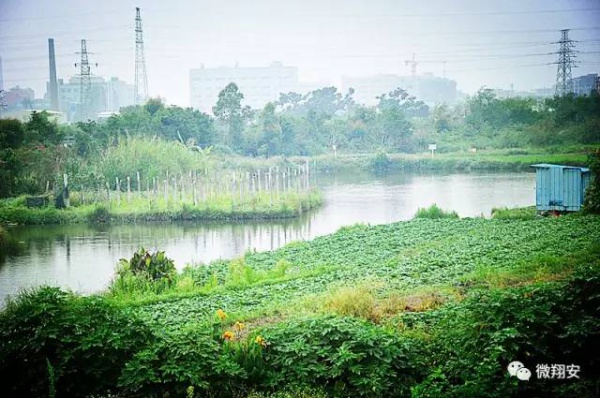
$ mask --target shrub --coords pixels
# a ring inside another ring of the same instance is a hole
[[[87,218],[88,222],[97,223],[104,223],[109,222],[111,217],[109,212],[105,205],[101,205],[100,204],[95,206],[93,211],[88,214]]]
[[[427,350],[432,364],[429,375],[412,389],[413,397],[435,397],[439,396],[460,397],[504,397],[518,394],[525,396],[566,396],[591,397],[595,396],[600,374],[600,352],[597,341],[600,336],[600,321],[597,316],[597,310],[600,306],[600,262],[597,258],[589,265],[577,270],[569,282],[555,282],[486,291],[475,291],[462,303],[445,306],[436,312],[422,314],[432,319],[433,339]],[[513,360],[520,360],[535,374],[535,365],[561,363],[581,365],[582,372],[580,380],[570,380],[566,383],[557,383],[553,380],[538,380],[520,384],[514,379],[507,378],[506,367]]]
[[[114,297],[120,297],[131,298],[136,295],[153,294],[157,294],[163,292],[172,286],[176,278],[177,274],[173,261],[165,256],[164,251],[151,254],[142,247],[130,260],[125,259],[121,259],[118,264],[116,275],[109,287],[110,294]]]
[[[600,147],[594,152],[589,155],[588,162],[591,174],[591,179],[590,184],[585,194],[584,208],[584,212],[589,213],[600,213]]]
[[[105,395],[116,391],[117,381],[123,364],[130,359],[137,350],[152,339],[147,327],[100,297],[79,298],[56,288],[44,287],[35,291],[22,294],[14,301],[10,301],[0,316],[0,371],[4,377],[3,397],[36,397],[52,395],[53,389],[57,396],[84,397],[92,395]]]
[[[535,205],[530,207],[509,209],[505,207],[503,208],[493,208],[491,212],[492,218],[499,219],[522,220],[530,220],[535,219],[537,215],[537,211]]]
[[[274,387],[284,385],[292,387],[313,386],[321,386],[327,391],[344,396],[384,396],[388,397],[408,395],[408,386],[414,383],[424,366],[417,345],[411,340],[399,337],[367,322],[352,318],[326,316],[322,317],[295,320],[266,329],[261,332],[269,343],[264,355],[264,360],[267,368],[265,382],[269,386]]]
[[[380,151],[368,161],[369,169],[375,173],[383,174],[389,171],[392,164],[391,160],[389,158],[385,152]]]
[[[414,217],[416,219],[420,218],[435,219],[448,218],[453,219],[457,219],[459,218],[458,214],[454,211],[448,212],[450,211],[445,211],[439,208],[435,203],[428,208],[419,208],[416,213]]]
[[[223,355],[223,346],[214,337],[211,330],[207,328],[190,328],[172,333],[163,334],[156,342],[138,353],[125,365],[119,384],[127,393],[143,396],[184,396],[191,386],[193,390],[210,390],[223,393],[239,388],[234,381],[241,381],[244,377],[244,370],[226,355]]]
[[[166,257],[164,251],[158,251],[152,254],[144,248],[140,248],[139,252],[135,252],[132,258],[128,262],[125,258],[120,260],[121,267],[121,272],[126,272],[130,271],[134,276],[143,277],[151,281],[166,280],[171,281],[173,278],[176,272],[173,260]]]

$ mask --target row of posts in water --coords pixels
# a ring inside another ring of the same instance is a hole
[[[163,198],[165,202],[177,202],[198,204],[219,197],[228,196],[234,205],[256,198],[261,193],[268,193],[270,202],[277,201],[282,193],[296,192],[298,193],[307,191],[311,189],[310,168],[308,161],[303,164],[292,167],[273,167],[266,170],[258,170],[254,173],[246,172],[225,172],[221,175],[211,175],[194,172],[190,172],[185,176],[181,175],[177,177],[169,176],[168,171],[165,177],[161,179],[154,177],[146,180],[146,189],[142,190],[142,182],[138,171],[134,182],[129,176],[123,180],[117,177],[114,183],[114,191],[107,181],[106,186],[106,201],[111,202],[111,195],[115,195],[118,205],[124,198],[128,203],[135,197],[143,197],[155,200]],[[136,189],[132,189],[132,182],[136,183]]]

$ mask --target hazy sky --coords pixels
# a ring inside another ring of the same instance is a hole
[[[579,65],[573,76],[600,71],[600,0],[508,0],[500,1],[466,0],[409,1],[403,0],[249,0],[148,1],[110,0],[97,1],[37,0],[0,0],[0,54],[2,58],[5,90],[15,85],[34,88],[37,97],[43,96],[48,75],[47,38],[54,37],[56,46],[58,77],[67,79],[78,72],[75,67],[81,39],[87,39],[91,62],[99,64],[91,72],[103,76],[116,76],[130,83],[134,81],[135,6],[141,7],[150,95],[165,97],[168,103],[189,106],[189,70],[201,66],[266,66],[275,61],[299,67],[300,82],[321,82],[339,86],[341,76],[366,76],[381,73],[410,75],[410,69],[404,62],[415,54],[418,62],[417,73],[430,73],[455,79],[460,90],[471,93],[484,86],[521,90],[552,86],[555,81],[557,43],[560,29],[572,29],[570,35],[577,43]]]

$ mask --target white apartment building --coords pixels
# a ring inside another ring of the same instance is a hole
[[[286,93],[292,91],[298,91],[298,67],[285,66],[278,62],[274,62],[269,67],[234,67],[202,68],[190,70],[190,102],[191,106],[203,112],[212,114],[212,108],[217,102],[219,93],[230,83],[235,83],[244,97],[242,104],[247,105],[254,109],[261,109],[269,102],[278,100],[280,93]]]

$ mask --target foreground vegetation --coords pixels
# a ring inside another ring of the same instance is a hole
[[[599,319],[596,312],[600,305],[600,217],[579,215],[550,218],[517,219],[506,215],[491,219],[419,218],[412,221],[378,226],[355,225],[309,242],[295,242],[273,252],[248,253],[241,258],[188,268],[177,274],[165,255],[140,252],[130,260],[122,261],[112,284],[105,295],[83,297],[48,287],[26,293],[8,304],[0,316],[0,372],[11,375],[6,396],[93,396],[115,394],[120,396],[311,397],[367,396],[372,397],[499,397],[514,396],[593,397],[600,382]],[[580,379],[543,380],[536,377],[535,365],[559,363],[580,365]],[[513,360],[521,360],[534,374],[528,383],[509,377],[505,367]]]

